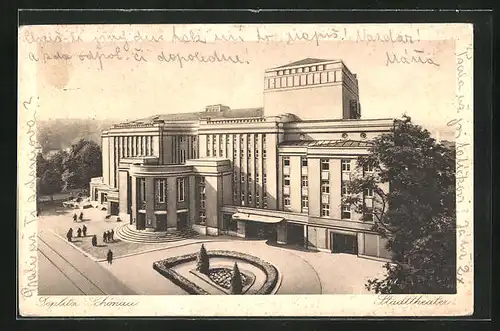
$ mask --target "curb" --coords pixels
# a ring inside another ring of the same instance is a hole
[[[93,256],[77,246],[68,241],[51,229],[47,229],[47,231],[49,231],[52,233],[61,240],[70,245],[95,262],[106,261],[106,259],[99,259]]]

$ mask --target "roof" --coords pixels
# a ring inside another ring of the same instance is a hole
[[[277,67],[278,68],[282,68],[294,66],[306,65],[318,63],[333,61],[333,60],[320,59],[314,58],[306,58],[301,60],[300,60],[284,65]]]
[[[184,113],[166,114],[162,114],[156,115],[141,119],[139,119],[121,124],[128,124],[132,125],[143,124],[149,124],[155,121],[197,121],[201,119],[212,118],[210,119],[219,118],[240,118],[261,117],[264,115],[263,108],[245,108],[243,109],[233,109],[225,110],[217,112],[205,112],[207,111]]]
[[[294,140],[290,141],[284,141],[279,144],[280,147],[283,146],[308,147],[366,147],[370,147],[373,145],[371,142],[367,141],[341,140]]]

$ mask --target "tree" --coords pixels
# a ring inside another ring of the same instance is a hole
[[[237,264],[235,261],[233,268],[231,282],[231,294],[242,294],[243,286],[242,281],[242,277]]]
[[[196,270],[197,270],[201,273],[208,275],[209,273],[209,257],[205,248],[203,244],[202,244],[199,252],[197,258],[197,263]]]
[[[66,190],[77,188],[82,188],[87,187],[91,179],[102,175],[102,158],[101,149],[99,145],[92,141],[81,139],[77,143],[73,144],[64,162],[64,171],[63,176],[65,184],[64,186]]]
[[[373,220],[373,230],[387,241],[386,247],[392,254],[392,262],[385,265],[387,273],[386,279],[371,279],[366,285],[367,289],[383,294],[432,293],[456,293],[456,246],[455,229],[456,219],[455,196],[455,151],[436,142],[427,130],[411,122],[411,118],[405,115],[400,119],[395,120],[391,132],[375,138],[367,156],[359,157],[357,164],[357,174],[363,174],[354,178],[346,185],[347,192],[342,199],[342,203],[349,205],[358,213],[362,213],[364,222]],[[373,192],[373,206],[366,206],[364,195],[368,192]],[[386,193],[381,187],[388,185],[391,189]],[[365,172],[371,167],[375,168],[373,174]]]
[[[52,168],[47,168],[40,178],[40,193],[46,195],[50,195],[52,201],[53,199],[53,194],[61,192],[63,184],[61,177],[61,175],[57,170]]]

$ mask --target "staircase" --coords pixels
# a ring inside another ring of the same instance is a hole
[[[173,242],[187,239],[192,238],[198,235],[194,230],[190,229],[183,230],[172,232],[168,232],[162,231],[154,232],[139,230],[135,229],[135,225],[126,224],[118,226],[115,230],[115,236],[119,239],[126,242],[137,243],[142,243],[157,244]]]

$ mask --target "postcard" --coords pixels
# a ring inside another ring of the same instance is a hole
[[[18,300],[22,317],[148,316],[315,316],[332,317],[455,316],[472,315],[474,306],[473,201],[473,25],[469,24],[244,24],[180,25],[47,25],[19,26],[18,78]]]

